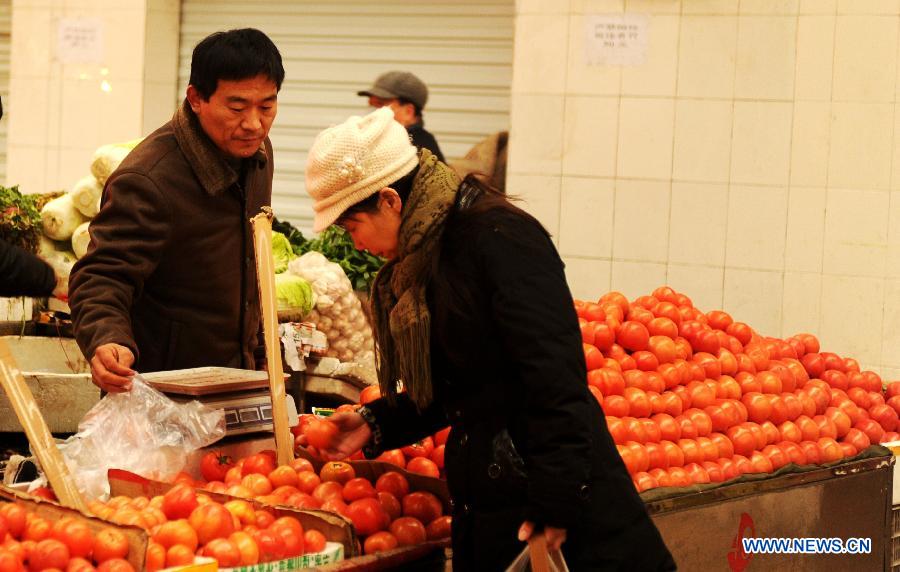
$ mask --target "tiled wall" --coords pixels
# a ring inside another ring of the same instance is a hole
[[[900,38],[900,0],[518,0],[517,9],[509,179],[510,193],[518,194],[556,237],[575,296],[592,299],[613,288],[635,298],[664,283],[686,293],[704,310],[722,308],[766,334],[787,336],[804,330],[818,334],[825,349],[852,356],[891,379],[900,379],[900,115],[897,111]],[[623,13],[649,14],[647,62],[636,67],[587,65],[585,55],[585,14]]]
[[[180,5],[179,0],[13,0],[9,135],[7,184],[18,184],[24,193],[46,192],[68,188],[89,171],[92,153],[101,144],[129,140],[144,135],[168,119],[174,108],[177,73],[178,28]],[[103,62],[88,64],[61,63],[56,55],[58,22],[64,18],[98,18],[103,26]]]

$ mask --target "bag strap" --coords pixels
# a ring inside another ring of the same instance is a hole
[[[543,533],[533,533],[528,541],[529,543],[531,566],[532,572],[551,572],[551,567],[546,538]]]

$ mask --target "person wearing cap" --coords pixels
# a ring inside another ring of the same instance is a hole
[[[375,108],[388,107],[392,110],[395,120],[405,127],[415,147],[428,149],[440,162],[445,160],[436,140],[432,134],[425,129],[422,114],[428,99],[428,88],[422,80],[410,72],[398,71],[389,71],[379,76],[368,90],[358,91],[358,95],[368,97],[369,105]]]
[[[452,501],[453,568],[463,570],[504,570],[523,548],[523,541],[542,529],[552,551],[561,549],[571,570],[674,570],[673,559],[646,511],[610,435],[600,406],[588,390],[580,329],[561,260],[545,228],[474,174],[462,180],[425,148],[417,152],[388,109],[379,109],[364,117],[354,117],[319,134],[308,155],[305,186],[313,201],[316,232],[336,223],[348,231],[356,247],[389,259],[372,284],[370,302],[378,356],[378,378],[382,397],[354,411],[331,416],[339,431],[322,452],[327,459],[342,459],[362,449],[368,458],[424,438],[449,424],[452,428],[445,448],[445,468]]]

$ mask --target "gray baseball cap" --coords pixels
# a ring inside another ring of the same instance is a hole
[[[389,71],[379,76],[369,89],[357,92],[359,96],[373,96],[385,99],[401,99],[411,102],[420,110],[424,109],[428,96],[428,89],[424,82],[412,73],[401,71]]]

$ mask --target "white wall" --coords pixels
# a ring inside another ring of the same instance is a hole
[[[10,106],[14,113],[10,114],[6,184],[19,184],[22,192],[33,193],[65,189],[88,173],[92,154],[102,144],[128,140],[145,135],[166,121],[174,110],[177,69],[178,30],[180,7],[179,0],[13,0]],[[57,30],[60,19],[99,18],[103,28],[103,61],[89,64],[62,64],[57,57]]]
[[[723,309],[768,335],[788,336],[803,330],[818,334],[825,349],[852,356],[890,378],[900,378],[900,118],[897,112],[900,4],[895,0],[518,0],[517,8],[509,179],[509,192],[525,197],[528,207],[553,233],[566,262],[571,287],[578,298],[595,298],[613,288],[633,298],[665,283],[689,295],[702,310]],[[650,14],[648,59],[642,67],[590,66],[584,59],[584,15],[623,12]]]

